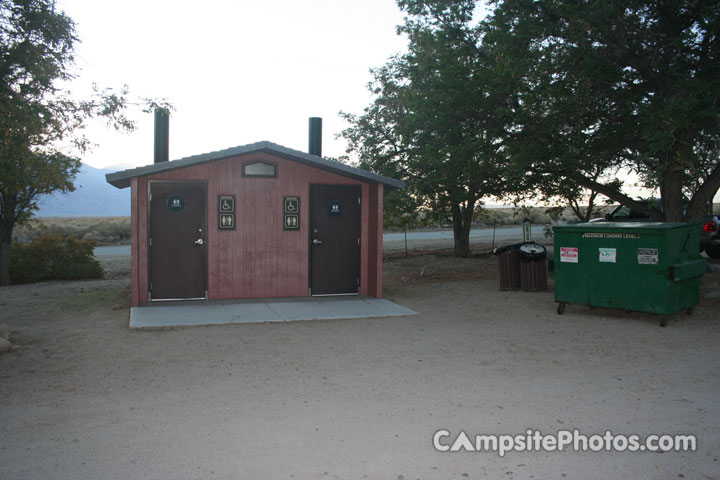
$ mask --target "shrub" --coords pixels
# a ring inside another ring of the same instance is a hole
[[[10,274],[13,283],[27,283],[50,279],[75,279],[98,278],[102,277],[103,271],[99,263],[93,256],[93,250],[95,243],[89,240],[80,240],[73,236],[63,237],[55,235],[44,235],[34,239],[31,243],[16,243],[12,246]]]
[[[129,244],[131,227],[130,222],[130,217],[84,217],[80,218],[60,217],[45,217],[43,218],[34,218],[14,230],[14,241],[29,242],[42,235],[57,235],[65,237],[73,234],[76,238],[93,240],[99,245]]]

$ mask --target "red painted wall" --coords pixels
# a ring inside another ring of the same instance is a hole
[[[361,185],[361,294],[381,298],[382,286],[382,185],[365,183],[265,153],[254,153],[132,179],[132,240],[132,301],[134,306],[148,301],[148,196],[150,181],[176,180],[207,182],[207,286],[209,299],[230,299],[307,296],[309,292],[309,264],[310,184],[338,184]],[[218,195],[236,195],[236,230],[218,230],[217,222]],[[299,196],[301,226],[299,231],[285,231],[282,227],[283,196]],[[242,164],[259,160],[276,165],[276,178],[242,177]]]

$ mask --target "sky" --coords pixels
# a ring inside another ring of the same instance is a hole
[[[336,157],[345,154],[346,141],[335,137],[348,125],[337,115],[341,111],[358,114],[373,100],[366,86],[371,79],[370,69],[382,66],[391,56],[406,51],[407,39],[396,34],[396,27],[403,22],[403,14],[393,0],[207,0],[203,1],[131,0],[108,2],[93,0],[58,0],[58,7],[75,21],[80,43],[76,45],[76,77],[70,87],[80,97],[88,97],[92,84],[118,89],[128,84],[131,98],[165,98],[176,108],[170,118],[169,151],[171,160],[266,140],[301,151],[308,151],[308,117],[323,117],[323,157]],[[141,112],[139,106],[131,115],[138,127],[130,134],[116,132],[99,121],[92,124],[85,134],[97,145],[81,159],[91,167],[119,170],[153,163],[153,114]],[[623,171],[627,191],[634,196],[650,194],[647,190],[630,187],[637,179]]]
[[[371,80],[370,69],[382,66],[390,56],[405,50],[406,38],[396,35],[396,26],[402,23],[403,15],[393,0],[306,0],[240,1],[125,0],[121,2],[103,2],[95,0],[60,0],[57,6],[75,21],[80,42],[76,47],[76,76],[70,87],[80,97],[88,95],[92,84],[118,89],[128,84],[131,98],[165,98],[176,107],[170,118],[169,150],[171,160],[265,140],[306,152],[308,145],[308,117],[323,117],[323,156],[337,157],[345,153],[345,141],[334,137],[347,126],[338,115],[339,111],[358,113],[372,101],[366,84]],[[130,114],[138,128],[131,134],[117,133],[97,121],[85,132],[97,146],[82,158],[85,163],[98,168],[120,166],[127,168],[153,163],[153,116],[138,109]]]

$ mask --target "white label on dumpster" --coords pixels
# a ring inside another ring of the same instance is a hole
[[[657,248],[638,248],[638,264],[654,265],[658,264],[659,259],[658,250]]]
[[[599,248],[599,262],[604,263],[616,263],[616,248]]]
[[[560,247],[560,261],[568,263],[578,263],[578,247]]]

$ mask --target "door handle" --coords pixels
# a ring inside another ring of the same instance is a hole
[[[198,245],[202,245],[204,244],[204,240],[201,238],[199,239],[197,239],[194,243]]]
[[[319,245],[323,243],[321,240],[317,239],[313,239],[313,244],[315,245]]]

